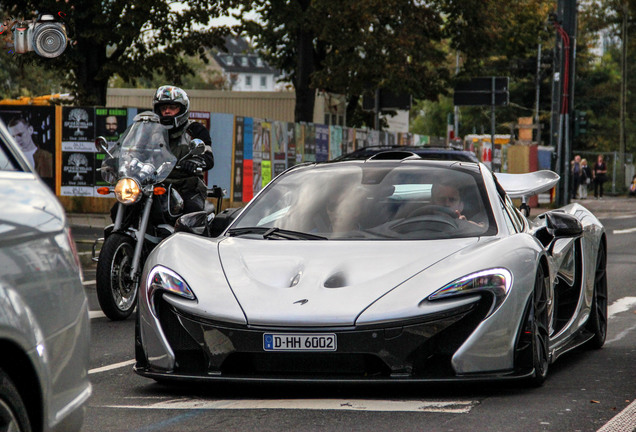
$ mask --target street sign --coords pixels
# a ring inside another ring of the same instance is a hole
[[[456,91],[453,98],[454,104],[458,106],[479,105],[492,105],[492,92],[458,92]],[[506,92],[495,92],[495,98],[494,105],[508,105],[509,101],[509,94]]]
[[[473,78],[468,81],[461,81],[456,84],[455,88],[455,92],[492,92],[492,77],[476,77],[478,78]],[[507,92],[509,87],[509,77],[495,77],[495,85],[494,92]]]
[[[454,95],[454,105],[458,106],[467,105],[489,105],[493,106],[502,105],[507,105],[509,102],[509,77],[477,77],[467,81],[458,82],[455,88]]]
[[[397,94],[385,89],[379,89],[379,109],[395,109],[408,110],[411,106],[411,94]],[[374,110],[375,104],[375,100],[373,96],[364,95],[363,100],[363,110]]]

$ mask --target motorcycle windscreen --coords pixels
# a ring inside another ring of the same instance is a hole
[[[164,180],[172,170],[176,163],[177,159],[169,150],[168,137],[168,130],[158,123],[146,121],[134,122],[129,132],[116,147],[113,155],[118,163],[118,178],[126,177],[136,179],[141,185],[158,183]],[[106,159],[102,165],[109,163]]]

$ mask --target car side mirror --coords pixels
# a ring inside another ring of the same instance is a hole
[[[194,212],[186,214],[178,218],[174,227],[175,232],[185,232],[209,237],[209,221],[207,212],[203,211]]]
[[[556,238],[560,238],[579,237],[583,232],[583,228],[579,220],[573,216],[562,212],[546,212],[546,226],[551,234]]]

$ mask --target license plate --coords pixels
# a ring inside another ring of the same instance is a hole
[[[267,333],[263,335],[263,346],[265,351],[336,351],[337,347],[337,338],[335,334],[296,334],[292,333],[276,334]]]

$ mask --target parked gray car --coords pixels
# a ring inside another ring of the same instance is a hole
[[[88,304],[82,285],[79,261],[62,206],[49,188],[31,169],[4,124],[0,123],[0,431],[79,431],[83,420],[84,406],[92,391],[87,372],[89,356],[89,327]]]

